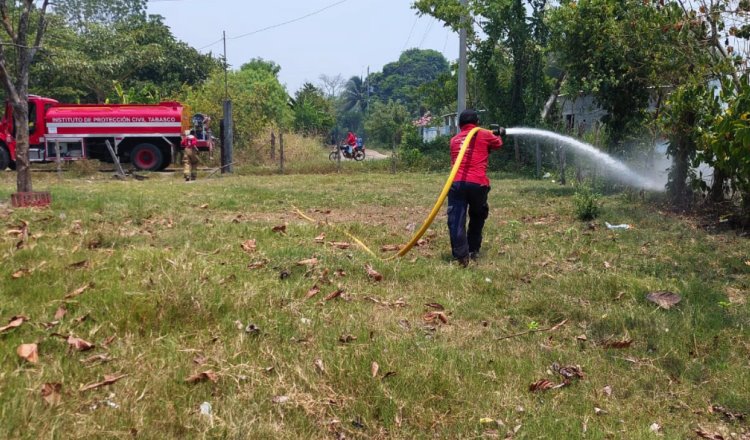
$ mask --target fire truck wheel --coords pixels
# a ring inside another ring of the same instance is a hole
[[[4,170],[10,166],[10,157],[8,152],[4,147],[0,147],[0,171]]]
[[[143,143],[134,147],[130,155],[132,164],[139,170],[150,171],[156,171],[160,169],[163,161],[163,156],[161,151],[155,145],[148,143]]]

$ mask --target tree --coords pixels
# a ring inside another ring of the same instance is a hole
[[[317,136],[325,135],[332,129],[335,124],[335,116],[333,113],[331,102],[324,97],[322,91],[314,86],[310,83],[305,83],[300,90],[298,90],[292,102],[294,114],[294,127],[296,131],[306,136],[312,135]]]
[[[11,57],[6,45],[0,45],[0,79],[14,114],[16,140],[17,192],[32,192],[32,184],[29,163],[29,136],[28,93],[30,67],[40,47],[44,35],[46,14],[49,1],[44,0],[38,8],[33,0],[0,0],[0,17],[5,35],[11,43],[16,57]],[[12,20],[17,16],[17,22]]]
[[[355,111],[364,112],[368,105],[367,98],[367,86],[361,77],[353,76],[347,81],[342,98],[342,108],[344,112]]]
[[[253,140],[265,133],[265,129],[270,126],[289,128],[292,120],[288,94],[273,72],[268,67],[272,64],[252,62],[243,65],[239,70],[229,71],[227,77],[229,95],[233,102],[234,132],[234,142],[238,149],[249,148]],[[222,114],[222,105],[225,95],[224,70],[215,70],[209,77],[204,84],[186,88],[183,99],[190,107],[212,115]],[[261,157],[259,150],[256,157]],[[216,132],[219,127],[213,127]]]
[[[345,86],[346,82],[341,74],[334,75],[330,76],[322,73],[319,77],[320,83],[320,88],[326,92],[328,99],[334,99],[339,95],[339,91]]]
[[[640,0],[584,0],[577,2],[565,0],[551,15],[550,23],[553,32],[552,49],[560,66],[567,74],[567,91],[574,94],[582,93],[592,95],[607,113],[603,121],[607,124],[609,132],[609,149],[622,154],[625,150],[624,143],[629,133],[638,131],[649,103],[649,87],[654,85],[655,69],[654,56],[660,46],[658,31],[658,10],[648,2]]]
[[[507,126],[536,122],[549,88],[545,74],[544,51],[549,37],[543,14],[546,9],[546,0],[469,0],[465,8],[454,0],[416,0],[413,7],[421,14],[430,15],[444,22],[447,27],[457,30],[466,25],[463,17],[471,17],[467,30],[469,34],[469,55],[475,74],[471,79],[480,91],[467,99],[469,106],[486,109],[489,113],[488,118]],[[476,25],[482,32],[474,30]],[[527,16],[528,11],[532,12],[531,16]]]
[[[371,74],[370,80],[374,93],[382,102],[399,101],[413,114],[424,113],[424,106],[422,96],[419,92],[421,85],[427,82],[431,82],[441,76],[450,72],[448,62],[442,54],[434,50],[422,50],[414,48],[403,52],[397,61],[386,64],[380,73]]]
[[[128,21],[133,18],[145,18],[146,12],[147,0],[56,0],[53,4],[53,11],[62,16],[77,30],[81,30],[91,24],[111,25],[121,21]]]
[[[405,128],[410,121],[409,113],[405,106],[399,102],[391,100],[386,103],[378,101],[374,101],[370,112],[365,122],[365,127],[371,138],[385,144],[399,145]]]
[[[121,102],[123,94],[129,96],[132,102],[151,102],[176,95],[185,84],[198,84],[205,80],[211,71],[221,66],[221,62],[201,53],[184,43],[176,40],[160,16],[150,16],[146,19],[136,18],[109,26],[93,23],[77,33],[65,26],[56,27],[47,40],[46,50],[40,53],[42,62],[35,66],[31,86],[36,93],[52,96],[65,101],[102,102],[108,101]],[[60,20],[52,14],[51,19]]]

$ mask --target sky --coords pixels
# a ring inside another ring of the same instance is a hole
[[[431,49],[441,52],[451,62],[458,58],[458,35],[431,17],[418,17],[411,7],[412,0],[282,0],[268,1],[245,0],[149,0],[148,13],[162,15],[176,38],[205,53],[211,51],[217,55],[223,52],[222,32],[227,31],[227,59],[233,69],[254,58],[258,57],[275,62],[282,67],[278,77],[292,95],[307,81],[319,86],[321,74],[332,76],[341,75],[345,80],[353,76],[365,76],[369,65],[370,72],[380,71],[385,64],[396,61],[403,51],[410,48]]]

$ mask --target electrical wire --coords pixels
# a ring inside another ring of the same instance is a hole
[[[411,38],[413,32],[418,21],[419,17],[417,14],[414,21],[407,38],[402,48],[402,52],[405,51],[408,44]]]
[[[307,14],[294,19],[290,20],[263,28],[250,32],[233,37],[227,39],[235,40],[262,32],[276,28],[299,21],[304,19],[318,14],[324,11],[332,8],[343,3],[347,2],[349,0],[341,0]]]

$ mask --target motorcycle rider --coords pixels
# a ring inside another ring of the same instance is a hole
[[[348,156],[352,156],[353,152],[353,148],[356,146],[357,142],[357,138],[355,134],[351,131],[349,131],[347,137],[346,141],[347,149],[347,154]]]

